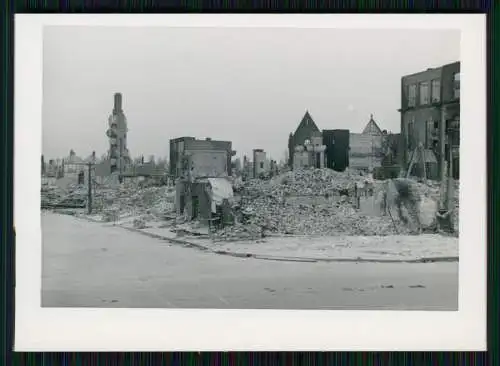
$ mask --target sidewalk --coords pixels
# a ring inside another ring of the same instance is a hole
[[[310,262],[321,261],[398,262],[458,261],[458,238],[432,234],[409,236],[402,235],[386,236],[349,236],[327,237],[294,236],[280,237],[268,237],[261,240],[232,242],[228,241],[214,242],[207,237],[178,235],[168,228],[152,227],[141,229],[135,229],[129,224],[122,224],[121,227],[152,237],[190,246],[220,254],[263,259],[306,261]]]

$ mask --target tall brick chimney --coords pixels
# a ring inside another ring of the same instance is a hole
[[[115,115],[116,114],[120,112],[122,112],[122,94],[120,93],[115,93],[114,96],[114,107],[113,111]]]

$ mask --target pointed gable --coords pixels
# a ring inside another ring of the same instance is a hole
[[[373,115],[371,115],[370,118],[370,120],[362,132],[362,134],[377,135],[382,135],[382,131],[373,118]]]
[[[320,132],[320,131],[316,124],[311,116],[307,110],[301,121],[294,134],[295,135],[299,134],[299,132],[303,130],[311,132]]]

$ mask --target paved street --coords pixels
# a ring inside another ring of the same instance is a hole
[[[112,307],[177,308],[334,309],[379,309],[456,310],[458,306],[458,263],[396,264],[362,263],[299,263],[238,258],[213,254],[151,238],[119,228],[50,213],[42,213],[43,274],[42,285],[42,307]]]

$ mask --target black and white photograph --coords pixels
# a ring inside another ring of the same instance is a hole
[[[401,311],[407,314],[459,314],[462,281],[463,235],[467,216],[462,206],[464,181],[470,178],[470,161],[460,144],[468,144],[461,121],[464,69],[463,33],[459,28],[309,27],[187,26],[76,24],[45,24],[41,36],[41,127],[39,184],[41,257],[40,309],[178,309],[344,311]],[[479,111],[477,120],[464,122],[483,128]],[[33,154],[30,171],[38,167]]]

